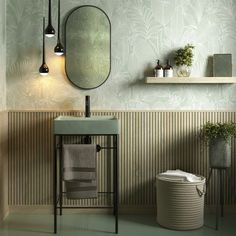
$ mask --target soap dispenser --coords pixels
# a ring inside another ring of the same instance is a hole
[[[164,68],[164,77],[173,77],[173,69],[170,63],[170,60],[167,60],[167,63],[165,67]]]
[[[157,64],[155,68],[154,69],[154,76],[157,77],[161,77],[159,78],[163,77],[163,68],[160,64],[160,60],[157,60]]]

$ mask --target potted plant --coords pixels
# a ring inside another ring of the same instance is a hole
[[[226,168],[231,166],[231,139],[236,136],[236,124],[231,122],[232,123],[214,123],[208,122],[202,126],[201,129],[201,136],[205,142],[206,141],[209,145],[209,155],[210,167],[213,168]]]
[[[189,77],[191,73],[191,68],[193,61],[193,52],[194,46],[190,44],[188,44],[183,48],[181,48],[176,51],[174,59],[175,59],[175,63],[177,67],[177,71],[176,71],[178,76],[181,77]]]

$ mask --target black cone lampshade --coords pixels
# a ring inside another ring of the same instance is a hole
[[[63,55],[64,54],[64,50],[63,46],[59,40],[57,43],[57,44],[54,49],[54,53],[59,56]]]
[[[43,76],[44,76],[48,75],[49,71],[49,69],[45,61],[45,18],[43,18],[43,53],[42,64],[39,69],[39,73]]]
[[[58,31],[57,44],[54,49],[54,53],[59,56],[63,55],[64,53],[64,48],[61,42],[60,37],[60,0],[58,0]]]
[[[45,34],[47,37],[51,37],[55,36],[55,30],[52,25],[51,14],[51,0],[49,0],[48,13],[48,25],[45,30]]]

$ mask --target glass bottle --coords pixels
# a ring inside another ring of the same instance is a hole
[[[163,77],[164,73],[163,75],[163,68],[160,64],[160,60],[157,60],[157,64],[155,68],[154,69],[154,76],[157,77]]]
[[[167,63],[165,67],[164,68],[164,77],[173,77],[173,69],[170,63],[170,60],[167,60]]]

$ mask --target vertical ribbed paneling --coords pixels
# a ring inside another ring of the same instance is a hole
[[[123,205],[153,205],[155,202],[155,175],[168,169],[175,169],[177,168],[205,176],[209,174],[207,147],[202,144],[198,137],[199,127],[208,121],[218,122],[235,121],[235,112],[163,112],[159,111],[151,112],[147,111],[139,112],[128,112],[94,112],[94,115],[113,115],[119,118],[121,127],[120,142],[120,203]],[[80,112],[15,112],[9,112],[9,205],[46,205],[52,203],[52,172],[53,150],[53,119],[59,115],[72,115],[79,116],[84,114]],[[103,150],[98,155],[98,169],[99,191],[108,191],[112,190],[112,178],[110,178],[112,161],[112,154]],[[235,145],[233,142],[232,149],[232,167],[229,171],[229,179],[232,179],[231,183],[225,178],[226,187],[225,196],[225,200],[227,204],[233,203],[233,198],[231,192],[232,186],[235,186],[235,172],[236,164],[234,159],[235,155]],[[85,200],[71,201],[64,198],[64,204],[69,205],[106,206],[111,204],[111,198],[101,195],[98,199],[92,200]],[[217,186],[214,172],[207,199],[207,204],[215,204],[215,196],[214,192]],[[105,145],[113,141],[102,137],[96,137],[93,142]],[[77,137],[65,137],[64,142],[70,142],[75,143],[79,141]]]
[[[0,111],[0,223],[1,223],[8,213],[8,116],[7,111]]]

